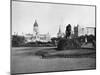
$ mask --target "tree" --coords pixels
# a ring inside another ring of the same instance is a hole
[[[25,37],[24,36],[12,35],[12,40],[11,40],[12,42],[12,46],[17,47],[15,46],[20,46],[24,44],[25,44]]]
[[[56,41],[58,41],[58,38],[54,37],[52,37],[51,40],[53,45],[56,45]]]
[[[59,40],[57,45],[57,49],[60,50],[65,50],[72,49],[76,49],[81,47],[81,45],[78,39],[76,39],[78,38],[70,39],[63,38]]]
[[[64,37],[68,38],[71,34],[71,25],[69,23],[67,27],[66,25],[66,31],[65,32],[66,36]]]

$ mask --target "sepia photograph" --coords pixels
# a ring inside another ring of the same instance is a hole
[[[94,5],[73,4],[65,3],[42,2],[32,1],[12,0],[11,0],[11,26],[11,74],[24,74],[48,72],[52,72],[69,71],[89,70],[95,70],[96,68],[96,6]]]

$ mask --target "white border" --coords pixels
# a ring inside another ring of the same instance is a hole
[[[9,75],[10,73],[9,74],[10,70],[10,0],[0,0],[0,27],[1,25],[0,30],[0,75]],[[96,70],[92,70],[76,71],[59,72],[43,73],[38,73],[35,75],[67,75],[65,74],[70,75],[76,75],[74,74],[81,75],[79,74],[84,75],[86,75],[84,74],[89,75],[99,75],[100,69],[100,57],[99,59],[100,55],[100,49],[99,51],[100,47],[99,44],[100,38],[99,40],[100,36],[99,34],[100,30],[100,24],[99,26],[100,22],[100,0],[38,0],[39,1],[49,2],[64,3],[78,4],[82,4],[95,5],[97,6],[97,28],[96,26],[97,30],[97,68]],[[28,0],[31,1],[35,1],[33,0]],[[33,75],[31,74],[26,74],[29,75]],[[34,0],[36,1],[38,1],[36,0]]]

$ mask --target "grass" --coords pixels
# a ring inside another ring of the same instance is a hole
[[[96,57],[95,53],[96,55],[96,50],[94,49],[76,49],[68,50],[64,50],[58,51],[53,48],[54,49],[45,50],[41,50],[36,52],[35,55],[42,56],[44,58],[51,58],[55,57],[53,58],[57,57],[55,58],[59,57],[63,58],[62,57],[66,58],[64,57],[69,58],[75,58],[88,57],[92,57],[90,58],[94,57],[95,58]]]
[[[12,55],[11,60],[11,72],[15,74],[17,73],[21,74],[19,73],[30,73],[41,72],[56,71],[63,71],[67,70],[65,71],[74,70],[78,70],[91,69],[95,69],[96,67],[96,61],[95,57],[91,57],[94,56],[95,56],[95,50],[88,49],[70,50],[58,51],[53,47],[21,47],[19,48],[12,48],[11,57]],[[43,54],[47,56],[44,58],[40,55]],[[41,53],[38,55],[36,55],[36,53]],[[79,56],[76,54],[80,54]],[[85,55],[86,54],[88,55]]]

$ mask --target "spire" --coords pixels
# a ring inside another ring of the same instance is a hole
[[[59,26],[59,32],[57,33],[61,33],[61,26]]]
[[[34,27],[38,27],[37,21],[35,19]]]
[[[36,35],[39,33],[37,21],[35,20],[33,27],[33,31],[35,34]]]
[[[62,37],[61,26],[59,26],[59,30],[57,34],[57,37]]]

